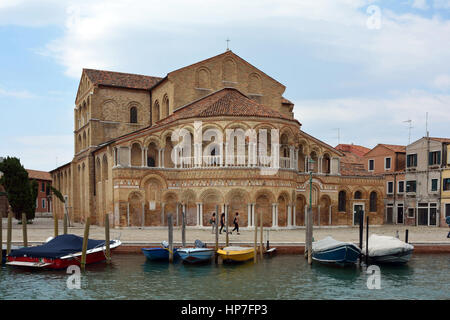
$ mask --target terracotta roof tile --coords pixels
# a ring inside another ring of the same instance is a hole
[[[282,104],[292,104],[293,106],[293,103],[289,100],[283,97],[282,98]]]
[[[450,143],[450,138],[442,138],[434,137],[430,137],[429,139],[440,142],[446,143]]]
[[[35,170],[27,169],[28,175],[30,179],[43,180],[52,181],[52,178],[50,173],[48,172]]]
[[[166,118],[161,120],[156,123],[157,126],[164,125],[180,119],[209,117],[220,116],[249,116],[275,118],[297,121],[288,116],[271,109],[252,100],[236,89],[232,88],[224,88],[207,96],[175,110],[173,114]]]
[[[159,77],[148,76],[136,74],[125,73],[90,69],[82,69],[86,74],[92,83],[96,85],[102,85],[118,87],[137,89],[144,89],[148,90],[161,80],[163,79]]]
[[[370,151],[370,149],[363,146],[356,145],[352,144],[339,144],[334,148],[342,152],[351,153],[352,153],[360,157],[364,156],[366,153]]]
[[[406,152],[406,146],[398,145],[382,144],[378,144],[385,147],[395,152]]]

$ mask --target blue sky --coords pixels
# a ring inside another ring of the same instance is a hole
[[[27,169],[50,170],[71,160],[73,155],[73,106],[81,70],[85,67],[161,76],[173,70],[223,52],[226,47],[225,38],[231,38],[230,48],[237,54],[287,86],[284,96],[295,103],[295,116],[303,125],[303,130],[334,146],[338,143],[337,131],[339,127],[341,143],[353,143],[371,147],[379,143],[408,144],[408,126],[405,120],[412,119],[412,141],[425,135],[425,116],[428,111],[429,135],[450,137],[450,0],[411,0],[389,1],[353,0],[307,1],[283,0],[218,1],[182,0],[157,1],[80,0],[0,0],[0,111],[1,117],[0,156],[18,156]]]

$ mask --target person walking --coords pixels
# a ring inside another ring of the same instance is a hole
[[[214,211],[212,214],[212,216],[210,220],[210,222],[212,226],[212,234],[214,234],[214,231],[216,227],[217,229],[216,219],[216,215]]]
[[[223,229],[225,225],[225,213],[222,213],[221,215],[220,222],[221,228],[220,226],[219,234],[221,234],[221,232]]]
[[[232,232],[236,230],[238,235],[240,234],[239,231],[239,214],[240,213],[236,212],[234,220],[233,219],[234,229],[229,233],[232,234]]]

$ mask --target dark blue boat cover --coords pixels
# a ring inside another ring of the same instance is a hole
[[[65,235],[60,235],[56,237],[48,242],[42,245],[31,247],[25,247],[11,251],[10,256],[15,257],[19,257],[48,258],[59,258],[64,256],[70,254],[76,253],[82,251],[83,238],[72,234],[67,234]],[[105,242],[104,240],[88,240],[87,250],[94,249],[92,248],[103,246]],[[109,242],[113,244],[113,241]]]

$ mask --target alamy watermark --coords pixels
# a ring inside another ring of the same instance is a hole
[[[70,274],[66,282],[68,290],[69,289],[81,289],[81,271],[79,266],[75,265],[70,265],[67,269],[66,273]]]
[[[375,265],[371,265],[367,267],[366,272],[369,276],[368,276],[366,284],[367,284],[367,288],[371,290],[374,289],[381,289],[381,272],[379,266]]]
[[[374,30],[375,29],[377,30],[381,28],[381,10],[379,6],[375,5],[369,5],[371,6],[367,7],[366,12],[369,16],[366,21],[366,25],[368,29]]]

